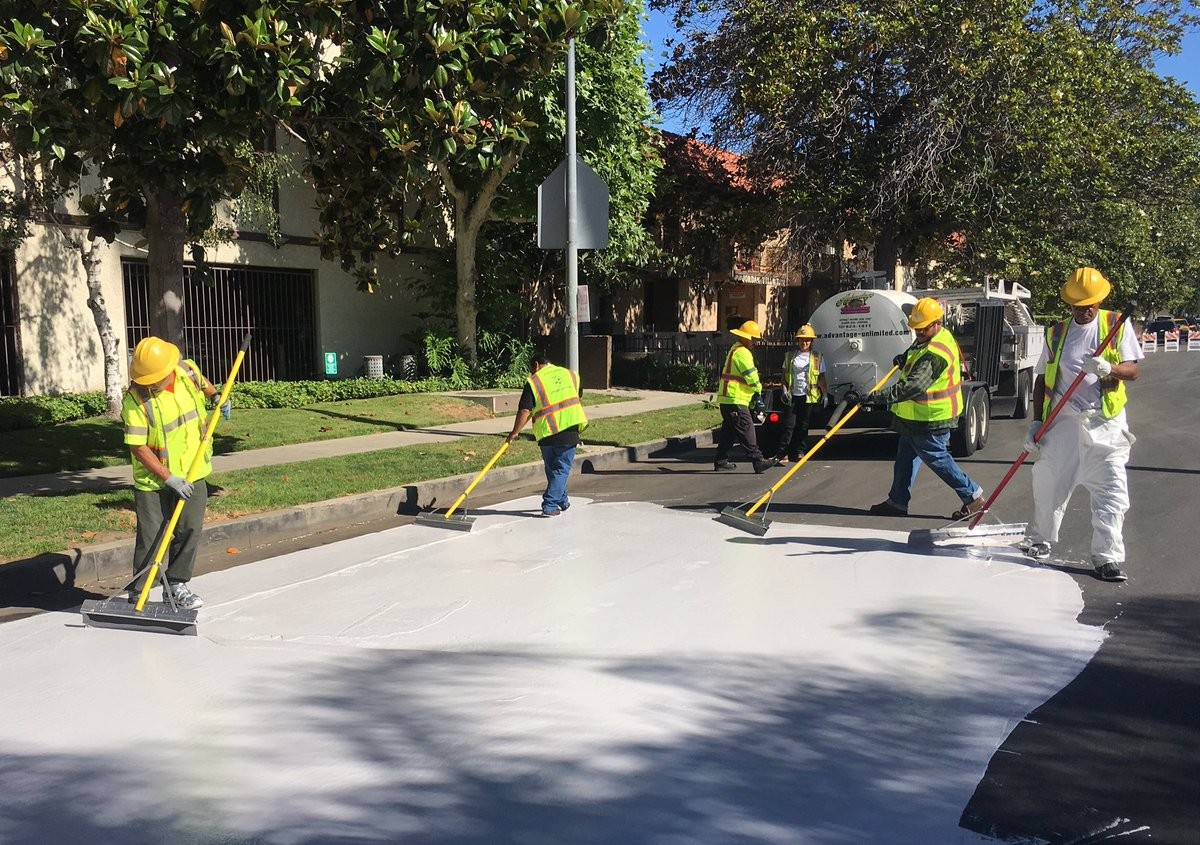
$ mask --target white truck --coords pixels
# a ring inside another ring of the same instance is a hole
[[[951,438],[951,451],[956,457],[969,456],[987,443],[992,415],[1003,405],[1013,418],[1023,419],[1029,415],[1033,382],[1033,370],[1044,344],[1044,328],[1036,324],[1026,304],[1031,292],[1014,282],[1007,291],[1002,283],[987,282],[983,286],[951,289],[898,291],[860,289],[840,293],[823,302],[813,313],[809,321],[818,336],[813,348],[825,358],[827,383],[834,402],[828,417],[822,412],[814,412],[813,426],[834,425],[848,406],[847,395],[853,392],[864,396],[892,367],[894,357],[908,348],[914,339],[906,319],[917,299],[927,296],[940,300],[946,310],[945,325],[955,337],[963,353],[963,413]],[[885,427],[889,418],[887,412],[863,409],[852,420],[854,427]]]

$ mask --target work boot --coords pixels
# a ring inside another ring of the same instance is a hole
[[[197,609],[203,606],[203,600],[195,593],[190,588],[186,582],[172,582],[170,588],[177,608],[182,610]],[[164,595],[163,600],[165,604],[170,604],[168,597]]]
[[[899,516],[907,516],[908,510],[893,504],[889,499],[869,507],[869,512],[874,515]]]
[[[737,464],[725,459],[717,461],[714,465],[714,471],[731,471],[737,469]]]
[[[1116,562],[1107,562],[1100,565],[1096,566],[1096,575],[1102,580],[1113,582],[1122,582],[1127,580],[1127,577]]]
[[[976,514],[982,509],[985,503],[985,498],[981,495],[968,503],[963,505],[963,507],[953,513],[950,518],[954,520],[961,520]]]
[[[1022,552],[1028,557],[1034,560],[1040,561],[1048,559],[1051,553],[1051,545],[1046,542],[1028,542],[1020,547]]]
[[[753,466],[754,471],[757,475],[776,466],[777,462],[773,459],[768,459],[764,458],[764,459],[754,461]]]

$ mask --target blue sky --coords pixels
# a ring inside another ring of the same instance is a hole
[[[1156,66],[1162,76],[1172,76],[1178,81],[1188,86],[1195,96],[1200,97],[1200,32],[1191,32],[1184,39],[1182,53],[1176,56],[1160,58]],[[669,16],[659,12],[650,12],[643,26],[643,37],[650,48],[646,55],[648,69],[650,73],[662,63],[661,55],[663,41],[673,33],[674,29]],[[664,116],[663,128],[674,132],[686,132],[689,128],[678,125],[668,116]]]

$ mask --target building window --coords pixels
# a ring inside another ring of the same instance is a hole
[[[18,326],[19,318],[14,267],[14,255],[10,250],[0,251],[0,396],[14,397],[21,395],[22,381],[22,368],[20,355]]]
[[[246,332],[252,333],[252,342],[238,378],[249,381],[312,379],[316,373],[315,275],[312,271],[212,265],[213,285],[193,281],[191,266],[185,267],[184,296],[184,355],[195,360],[214,383],[223,379],[234,359]],[[127,320],[127,340],[129,350],[150,333],[149,270],[146,261],[122,259],[122,270]]]

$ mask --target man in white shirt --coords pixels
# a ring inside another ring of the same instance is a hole
[[[776,454],[776,462],[781,465],[796,461],[805,449],[809,431],[809,421],[812,409],[821,403],[827,391],[824,360],[820,354],[811,349],[816,336],[814,328],[806,323],[796,333],[797,349],[789,352],[783,367],[783,387],[781,398],[786,407],[786,415]]]
[[[1099,308],[1112,286],[1098,270],[1086,266],[1075,271],[1061,289],[1061,298],[1072,307],[1073,317],[1047,329],[1047,342],[1038,363],[1033,402],[1037,418],[1031,423],[1024,447],[1037,460],[1033,469],[1034,518],[1028,525],[1025,546],[1027,555],[1040,561],[1048,558],[1073,491],[1082,484],[1090,494],[1093,531],[1091,559],[1099,578],[1110,581],[1125,581],[1123,523],[1129,504],[1126,467],[1135,438],[1129,430],[1125,410],[1127,398],[1125,383],[1138,379],[1142,348],[1129,320],[1119,327],[1112,343],[1098,356],[1095,351],[1121,315]],[[1082,371],[1085,377],[1037,444],[1033,441],[1044,420]]]

